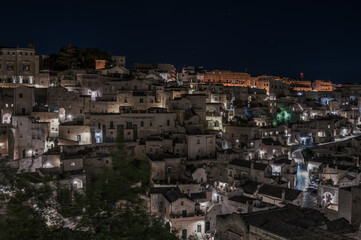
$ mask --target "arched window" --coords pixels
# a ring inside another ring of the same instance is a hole
[[[83,185],[82,180],[81,180],[77,178],[76,178],[72,180],[71,184],[74,189],[84,188],[83,187]]]

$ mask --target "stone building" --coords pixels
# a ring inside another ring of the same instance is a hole
[[[39,56],[35,52],[34,48],[20,48],[0,48],[0,78],[2,83],[18,83],[22,84],[23,83],[34,84],[34,78],[39,75]]]
[[[275,239],[273,240],[299,239],[319,239],[324,240],[329,239],[350,239],[336,233],[331,233],[323,229],[323,226],[329,221],[323,214],[316,210],[288,205],[283,208],[272,209],[267,211],[244,214],[236,214],[236,213],[217,216],[217,220],[216,239],[223,240],[230,240],[243,239],[250,240],[261,239],[268,240]]]
[[[196,134],[188,134],[187,137],[187,143],[188,155],[187,153],[188,160],[210,159],[214,159],[216,158],[215,149],[216,151],[215,145],[216,147],[216,136],[213,134],[198,134],[194,133]]]
[[[167,112],[163,109],[150,109],[146,111],[124,111],[121,113],[93,113],[87,114],[84,124],[90,126],[93,136],[95,139],[95,143],[108,142],[112,142],[118,137],[126,141],[134,141],[142,139],[145,140],[148,136],[165,133],[166,132],[177,132],[176,119],[176,114]]]
[[[150,190],[150,212],[157,214],[164,217],[168,221],[172,229],[176,229],[178,232],[178,236],[183,239],[187,239],[191,235],[203,234],[205,231],[204,216],[197,208],[195,201],[191,198],[180,191],[179,188],[169,187],[165,187],[163,188],[154,188]]]
[[[49,148],[47,139],[49,135],[49,123],[43,122],[36,122],[36,120],[27,116],[12,116],[11,140],[9,144],[10,159],[16,159],[34,156],[35,155],[42,155]]]

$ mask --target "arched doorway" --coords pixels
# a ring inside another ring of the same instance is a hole
[[[11,122],[11,114],[7,113],[5,113],[4,115],[3,113],[2,123],[5,124],[10,124]]]
[[[74,189],[84,188],[83,187],[83,185],[82,180],[81,180],[77,178],[76,178],[72,180],[71,184]]]

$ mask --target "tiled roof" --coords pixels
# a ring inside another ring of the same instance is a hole
[[[287,200],[291,201],[297,199],[297,198],[302,192],[302,191],[294,189],[283,187],[276,186],[267,184],[265,184],[261,186],[258,192],[258,194],[262,194],[282,199],[282,193],[284,190],[285,194],[285,200]]]
[[[237,159],[233,160],[228,164],[233,165],[247,168],[251,168],[251,161],[245,160],[244,160]],[[257,170],[261,170],[263,171],[267,168],[268,164],[266,164],[254,162],[254,169]]]
[[[150,191],[151,194],[162,194],[167,200],[167,201],[171,203],[181,198],[187,198],[193,201],[193,199],[191,199],[186,195],[181,192],[178,187],[161,187],[157,188],[152,188]]]
[[[237,202],[241,203],[246,204],[248,200],[249,202],[254,200],[255,199],[242,195],[235,195],[237,196],[233,196],[228,199],[231,201]]]
[[[250,194],[254,194],[257,190],[259,185],[261,185],[260,183],[252,181],[247,181],[247,182],[241,185],[240,187],[243,191],[244,192]]]

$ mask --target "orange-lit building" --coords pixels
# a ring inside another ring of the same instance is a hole
[[[95,66],[96,70],[102,69],[106,67],[106,60],[95,60]]]
[[[202,83],[217,83],[232,86],[240,86],[247,87],[251,86],[251,78],[250,74],[246,73],[235,72],[224,70],[213,70],[204,75],[204,78]]]
[[[311,81],[301,80],[296,80],[291,84],[291,88],[296,91],[311,91],[313,90]]]
[[[320,80],[316,80],[315,82],[314,80],[313,86],[313,90],[318,91],[333,91],[334,89],[331,81]]]

